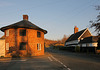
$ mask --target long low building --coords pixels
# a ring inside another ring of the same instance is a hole
[[[99,36],[93,36],[89,30],[88,28],[84,29],[80,31],[78,31],[78,27],[75,26],[74,30],[74,34],[73,34],[67,39],[65,43],[65,47],[74,47],[75,48],[77,46],[81,47],[79,48],[88,47],[97,47],[98,42],[97,42],[99,38]]]

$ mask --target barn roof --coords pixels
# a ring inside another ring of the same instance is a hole
[[[24,20],[23,18],[23,20],[13,24],[0,28],[0,30],[4,32],[6,30],[12,28],[28,28],[32,29],[39,30],[45,33],[46,35],[47,31],[39,27],[27,20]]]

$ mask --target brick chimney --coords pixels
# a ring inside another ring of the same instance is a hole
[[[28,15],[23,15],[23,20],[28,20]]]
[[[78,32],[78,27],[76,25],[74,28],[74,34]]]

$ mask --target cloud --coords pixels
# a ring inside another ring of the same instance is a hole
[[[12,4],[14,3],[7,2],[0,2],[0,7],[5,7],[14,5]]]

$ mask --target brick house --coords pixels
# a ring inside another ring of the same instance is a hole
[[[5,33],[4,37],[5,35],[5,57],[10,57],[14,55],[19,56],[26,56],[28,55],[33,56],[44,55],[44,34],[48,33],[47,32],[47,31],[37,26],[29,21],[28,20],[28,15],[23,15],[23,20],[13,24],[6,26],[1,28],[0,30],[4,32]]]

